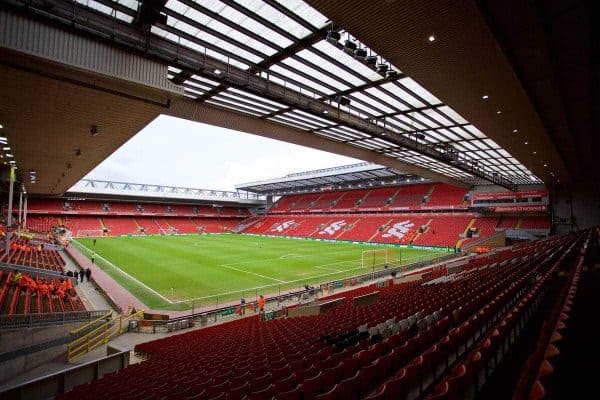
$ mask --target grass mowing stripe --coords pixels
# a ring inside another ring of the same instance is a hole
[[[241,297],[253,298],[260,289],[265,294],[299,288],[306,284],[317,284],[331,280],[347,278],[361,272],[371,272],[373,268],[360,266],[362,251],[388,247],[344,242],[326,242],[275,237],[258,237],[231,234],[203,235],[120,237],[97,238],[97,244],[93,247],[93,239],[83,238],[79,241],[122,271],[170,300],[173,305],[129,279],[108,264],[98,265],[152,309],[185,309],[191,305],[192,299],[199,299],[206,303],[194,306],[214,306],[218,298],[219,303],[226,301],[237,300]],[[416,248],[402,248],[402,262],[406,263],[421,259],[433,258],[447,252],[443,250],[428,250]],[[223,268],[224,264],[234,268]]]

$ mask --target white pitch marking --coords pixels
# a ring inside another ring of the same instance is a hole
[[[267,279],[282,283],[288,283],[285,281],[281,280],[263,275],[253,272],[240,269],[236,268],[226,264],[222,264],[221,266],[223,267],[245,273],[254,275]]]
[[[158,296],[165,301],[171,304],[175,303],[174,302],[161,294],[147,285],[137,279],[124,271],[97,253],[95,253],[97,259],[102,259],[107,264],[118,271],[125,276],[138,284],[153,293]],[[88,252],[92,252],[87,247],[80,243],[76,240],[72,240],[85,248]]]

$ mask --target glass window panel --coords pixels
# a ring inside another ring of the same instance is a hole
[[[321,128],[327,126],[327,124],[320,123],[313,120],[302,115],[296,114],[298,113],[288,112],[290,113],[286,113],[282,114],[282,117],[287,117],[291,118],[295,120],[299,120],[309,125],[313,126],[313,128]]]
[[[470,134],[464,131],[458,127],[451,127],[453,128],[449,128],[453,133],[459,136],[460,136],[461,139],[464,139],[469,140],[473,138]]]
[[[356,61],[353,57],[344,52],[334,45],[324,40],[323,40],[313,45],[314,48],[332,57],[344,65],[345,62],[352,62],[352,70],[369,80],[373,81],[381,79],[381,75],[360,62]],[[346,40],[342,32],[341,31],[342,38],[342,42]],[[351,79],[360,79],[355,77]],[[345,74],[349,74],[346,71]]]
[[[328,76],[308,66],[303,63],[292,58],[288,58],[283,61],[283,63],[290,66],[311,76],[314,80],[320,81],[336,88],[340,91],[346,90],[350,88],[342,82],[331,78]],[[325,68],[328,70],[330,68]]]
[[[226,91],[214,96],[216,98],[226,101],[232,102],[237,104],[238,103],[243,106],[249,108],[253,109],[264,114],[273,112],[273,109],[262,104],[242,97],[237,95]]]
[[[294,128],[304,130],[309,130],[312,128],[306,127],[296,123],[292,123],[285,120],[281,119],[277,117],[272,117],[267,119],[281,124]]]
[[[234,0],[239,4],[259,15],[268,21],[288,32],[298,38],[302,38],[310,33],[310,31],[285,15],[278,10],[261,1]]]
[[[218,107],[221,107],[229,109],[243,113],[255,116],[261,116],[261,114],[259,113],[253,112],[246,109],[240,108],[234,105],[229,104],[225,104],[219,101],[211,100],[210,99],[206,101],[207,103],[212,104]]]
[[[316,120],[320,122],[325,125],[330,125],[334,123],[324,118],[322,118],[316,115],[310,114],[298,109],[293,109],[294,113],[306,116],[306,117],[310,117],[311,119]]]
[[[320,28],[328,22],[328,18],[322,14],[302,0],[276,0],[276,1],[296,14],[300,16],[315,27]]]
[[[468,121],[464,119],[461,115],[448,106],[444,105],[445,106],[439,107],[439,110],[449,117],[457,123],[460,124],[464,124],[468,123]]]
[[[424,107],[425,104],[407,92],[395,82],[388,82],[380,87],[384,88],[408,103],[413,107]]]
[[[428,118],[420,112],[416,112],[407,114],[409,116],[415,118],[420,121],[424,125],[429,128],[433,128],[441,126],[440,124],[433,121]]]
[[[442,102],[436,97],[411,78],[407,77],[400,80],[399,83],[400,83],[412,91],[430,104],[437,104]]]
[[[235,101],[235,99],[231,99],[230,97],[220,96],[222,95],[217,95],[212,97],[214,98],[212,99],[229,104],[244,110],[247,109],[258,114],[264,114],[266,111],[257,107],[254,107],[245,103],[241,102]]]
[[[446,118],[438,112],[434,110],[424,110],[422,112],[439,123],[441,125],[453,125],[454,123],[448,119]]]
[[[339,67],[331,62],[314,53],[312,49],[305,49],[297,53],[297,55],[313,64],[314,64],[328,71],[338,77],[340,81],[344,81],[350,86],[355,86],[362,85],[366,81],[357,77],[356,74],[351,73],[344,69]],[[337,61],[341,61],[340,58],[346,54],[330,43],[326,42],[330,49],[330,55],[334,57]],[[344,64],[349,68],[352,68],[352,65]],[[350,58],[353,62],[357,62],[354,59]]]
[[[306,127],[309,129],[314,129],[319,127],[319,126],[310,122],[302,120],[301,118],[288,116],[284,115],[279,115],[274,118],[287,121],[293,124],[297,124],[299,126]]]
[[[286,77],[288,77],[311,88],[315,89],[315,92],[310,93],[308,90],[304,89],[301,91],[308,95],[314,97],[321,97],[321,93],[325,93],[327,95],[334,93],[334,91],[325,87],[317,82],[310,80],[298,75],[279,65],[275,65],[270,68],[270,70],[277,72]]]
[[[484,139],[483,141],[491,148],[497,148],[499,147],[493,140],[489,139]]]
[[[427,128],[431,128],[431,126],[426,125],[418,121],[411,119],[404,115],[399,115],[394,118],[400,119],[399,120],[409,126],[408,130],[410,131],[419,130],[426,130]]]
[[[194,88],[184,87],[184,92],[186,93],[190,93],[196,95],[203,95],[204,93],[204,91],[198,90]]]
[[[184,83],[186,87],[192,86],[192,87],[203,90],[203,91],[207,91],[211,89],[212,89],[212,87],[207,85],[204,85],[195,81],[187,80]]]
[[[376,97],[374,98],[380,99],[390,106],[396,111],[403,111],[411,109],[405,105],[401,102],[395,99],[394,97],[390,96],[379,89],[374,87],[364,90]]]
[[[276,107],[279,108],[287,108],[288,106],[282,103],[277,102],[272,100],[260,97],[248,92],[239,89],[233,88],[229,88],[228,91],[241,94],[245,96],[271,104]]]
[[[167,25],[180,29],[204,41],[212,44],[220,49],[236,55],[252,62],[253,63],[257,63],[264,59],[243,49],[218,38],[206,32],[193,27],[184,22],[175,19],[169,16],[167,19]]]
[[[366,114],[368,114],[372,115],[376,117],[382,115],[382,113],[374,108],[369,107],[358,101],[354,101],[350,104],[354,107],[358,109]]]
[[[377,101],[377,100],[365,95],[365,94],[358,92],[352,94],[352,97],[354,97],[369,105],[371,107],[375,108],[379,110],[383,113],[391,113],[397,111]]]

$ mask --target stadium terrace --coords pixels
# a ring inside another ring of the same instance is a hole
[[[594,322],[600,289],[599,128],[598,105],[598,16],[585,1],[533,2],[488,0],[458,2],[275,0],[0,0],[0,399],[304,400],[537,399],[589,398],[595,389],[600,329]],[[192,142],[206,134],[225,145],[222,155],[208,141]],[[197,187],[208,174],[221,189]],[[332,158],[342,156],[352,161],[340,166]],[[196,136],[177,136],[186,128]],[[96,170],[111,175],[95,179]]]

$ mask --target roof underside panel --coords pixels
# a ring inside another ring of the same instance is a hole
[[[152,26],[151,33],[242,70],[258,75],[271,82],[285,86],[286,90],[299,93],[334,106],[340,111],[375,123],[383,129],[413,141],[417,147],[454,152],[461,161],[490,175],[501,176],[516,184],[541,183],[526,167],[451,108],[378,54],[367,48],[348,32],[339,29],[324,16],[301,0],[168,0],[162,12],[167,15],[166,23]],[[391,140],[360,131],[334,121],[323,114],[309,113],[288,105],[197,75],[181,78],[186,97],[301,130],[311,134],[371,151],[472,184],[486,184],[484,180],[458,167],[404,147]],[[117,5],[109,0],[76,0],[81,4],[128,23],[134,19],[139,3],[135,0],[120,0]],[[183,72],[174,66],[169,68],[169,77],[176,81]],[[327,40],[327,32],[339,33],[340,39],[336,44]],[[374,56],[377,62],[369,64],[362,55]],[[364,50],[360,57],[355,49]]]

